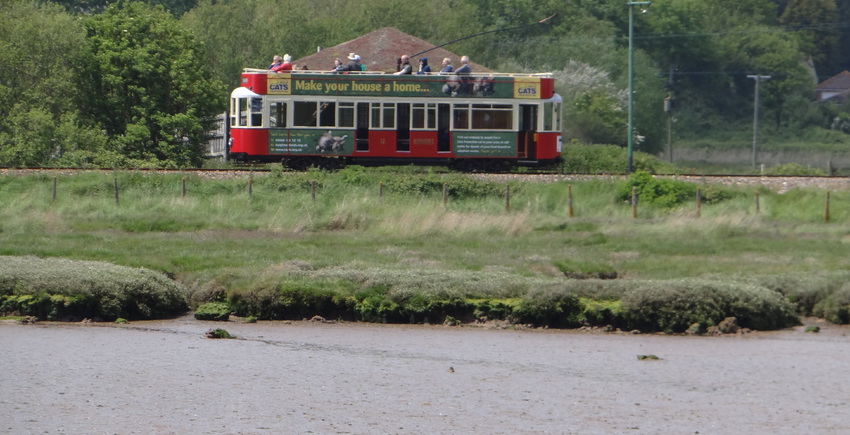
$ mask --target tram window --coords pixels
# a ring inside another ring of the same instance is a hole
[[[543,124],[544,122],[543,129],[545,131],[553,131],[553,103],[546,102],[548,103],[544,103],[543,118]]]
[[[416,129],[421,129],[425,128],[426,115],[425,108],[425,104],[417,103],[412,105],[411,128]]]
[[[230,126],[234,127],[238,126],[241,111],[240,110],[240,99],[233,98],[231,99],[230,116]]]
[[[395,105],[391,103],[385,103],[383,106],[383,128],[395,128]]]
[[[262,115],[263,103],[262,98],[251,98],[251,126],[258,127],[262,126]]]
[[[453,123],[454,129],[469,129],[469,105],[464,105],[458,104],[454,105],[453,116]]]
[[[427,105],[423,103],[417,103],[412,105],[412,109],[411,128],[416,129],[429,129],[433,130],[436,129],[436,103],[428,103]]]
[[[338,121],[337,125],[340,127],[354,128],[354,103],[339,103],[338,110]]]
[[[320,126],[329,127],[336,127],[336,107],[335,103],[331,102],[324,102],[319,105],[320,115],[319,117],[320,121]]]
[[[243,98],[238,100],[239,104],[239,126],[248,126],[248,103],[247,99]]]
[[[313,127],[317,126],[318,104],[314,102],[295,101],[294,104],[294,113],[293,126],[306,127]]]
[[[380,103],[371,103],[371,128],[380,128],[381,126],[380,121],[381,123],[381,115],[380,117],[381,112]]]
[[[486,130],[508,130],[512,129],[512,125],[513,113],[511,105],[497,104],[492,105],[488,104],[474,104],[472,107],[472,128]]]
[[[276,103],[272,103],[270,107],[270,128],[287,128],[287,103],[283,102],[278,102]]]
[[[554,125],[554,131],[561,131],[561,123],[562,119],[561,117],[562,103],[558,102],[559,103],[554,103],[553,111]]]

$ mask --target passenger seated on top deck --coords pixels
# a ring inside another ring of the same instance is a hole
[[[421,75],[425,74],[430,75],[431,73],[431,69],[429,65],[428,64],[428,60],[426,57],[422,57],[419,62],[419,68],[417,72],[417,74]]]
[[[288,53],[283,56],[283,62],[276,66],[270,69],[271,71],[276,72],[281,72],[292,71],[293,67],[291,62],[292,58]]]
[[[273,61],[270,65],[268,69],[272,70],[277,67],[278,67],[282,64],[282,60],[280,56],[278,55],[274,55],[273,57]]]
[[[333,73],[341,73],[345,71],[345,66],[339,58],[334,59],[334,66],[332,70],[330,71]]]
[[[412,67],[409,62],[409,55],[402,55],[400,59],[400,63],[399,70],[393,75],[407,75],[412,74]]]
[[[352,71],[359,72],[362,70],[359,62],[361,58],[353,52],[348,55],[349,61],[345,67],[344,71]]]
[[[451,59],[447,57],[442,60],[442,64],[443,68],[440,70],[440,74],[445,74],[452,73],[453,71],[453,67],[451,64]]]
[[[459,75],[467,75],[471,73],[471,68],[468,64],[469,60],[468,56],[462,56],[461,59],[462,66],[458,68],[458,69],[454,71],[454,74]]]

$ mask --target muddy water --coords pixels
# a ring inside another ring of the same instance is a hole
[[[850,434],[850,389],[846,388],[850,358],[850,329],[826,325],[818,335],[805,333],[800,329],[716,338],[649,335],[590,334],[560,331],[521,331],[469,328],[300,323],[215,324],[184,318],[160,322],[140,322],[124,326],[45,325],[0,325],[0,433],[171,434],[270,434],[293,433],[340,434],[705,434],[758,433],[771,434]],[[203,339],[205,330],[223,326],[239,340]],[[638,361],[640,354],[656,354],[661,361]]]

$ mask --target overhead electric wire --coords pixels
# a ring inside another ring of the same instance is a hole
[[[555,13],[546,18],[533,23],[518,26],[507,28],[496,29],[478,33],[453,40],[433,47],[418,53],[409,56],[412,58],[444,46],[463,40],[482,35],[493,33],[518,29],[537,25],[545,23],[556,16],[558,14]]]

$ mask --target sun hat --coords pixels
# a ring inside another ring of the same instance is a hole
[[[351,60],[356,60],[356,59],[358,56],[354,53],[353,52],[349,54],[348,59]]]
[[[361,56],[359,55],[355,55],[355,59],[353,60],[358,61],[360,61],[361,60]]]
[[[284,62],[291,62],[292,59],[291,55],[287,54],[286,53],[283,57]]]

